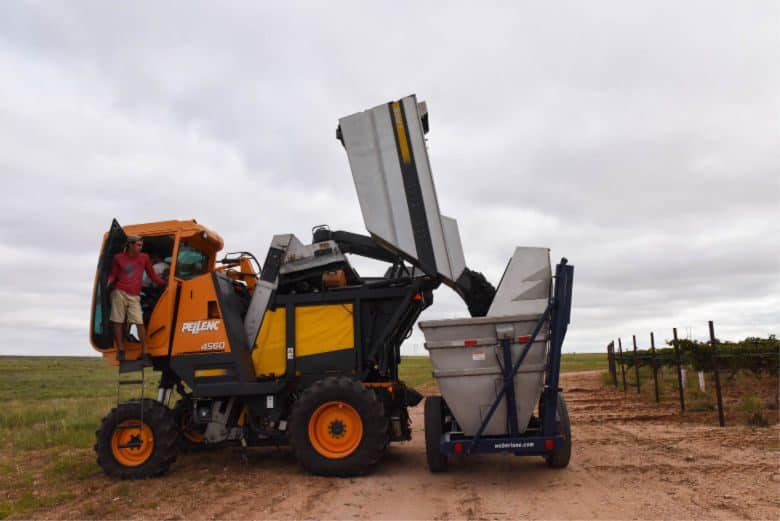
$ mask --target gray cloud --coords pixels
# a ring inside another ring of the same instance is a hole
[[[0,228],[0,353],[91,353],[86,337],[90,292],[100,238],[113,216],[125,223],[192,217],[222,233],[228,250],[250,249],[262,258],[273,233],[294,232],[305,240],[316,223],[361,232],[363,226],[345,154],[334,135],[337,118],[416,91],[431,109],[430,155],[442,211],[458,219],[468,264],[497,281],[515,245],[549,246],[554,260],[566,255],[577,269],[574,316],[567,349],[596,350],[617,335],[646,334],[652,328],[690,327],[704,337],[708,318],[715,320],[720,333],[736,337],[778,331],[780,284],[780,196],[780,40],[777,33],[780,11],[776,3],[680,3],[496,4],[472,10],[468,4],[367,6],[363,3],[270,5],[250,3],[131,4],[7,2],[0,4],[0,171],[4,184]],[[461,315],[466,308],[451,291],[442,288],[424,319]]]

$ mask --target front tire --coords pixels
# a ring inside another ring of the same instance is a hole
[[[96,432],[96,443],[94,447],[97,454],[97,462],[108,476],[123,479],[138,479],[163,475],[175,461],[177,456],[177,431],[172,412],[157,401],[149,399],[128,401],[116,407],[102,420],[100,428]]]
[[[316,382],[304,391],[293,407],[290,417],[290,442],[297,459],[306,470],[318,475],[347,477],[364,474],[382,457],[388,437],[388,421],[384,414],[384,407],[373,392],[358,382],[345,377],[330,377]]]
[[[426,398],[424,412],[425,433],[426,447],[426,456],[429,469],[432,473],[438,473],[446,471],[448,466],[448,456],[440,451],[440,444],[443,432],[444,420],[444,403],[442,397],[438,396],[430,396]]]

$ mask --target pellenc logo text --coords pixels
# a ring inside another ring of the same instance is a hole
[[[192,334],[198,334],[205,331],[219,331],[218,325],[221,320],[214,319],[212,320],[208,320],[185,322],[182,325],[181,332],[189,332]]]

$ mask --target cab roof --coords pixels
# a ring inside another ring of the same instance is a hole
[[[194,219],[188,220],[171,220],[137,224],[125,225],[123,227],[124,232],[129,235],[151,236],[178,233],[183,237],[188,237],[206,234],[205,238],[211,242],[218,246],[217,250],[221,250],[224,245],[224,240],[218,233],[200,224]]]

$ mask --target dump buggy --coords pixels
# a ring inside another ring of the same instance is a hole
[[[573,269],[564,258],[556,269],[554,292],[551,298],[537,298],[549,292],[551,282],[544,267],[545,252],[518,248],[500,285],[494,303],[486,317],[420,322],[432,361],[435,377],[442,395],[427,397],[425,405],[426,452],[429,469],[434,473],[446,470],[449,455],[495,452],[506,452],[518,455],[543,455],[549,466],[560,468],[568,466],[571,450],[571,430],[565,401],[558,386],[561,350],[570,316]],[[528,273],[528,260],[534,269],[541,268],[533,274]],[[526,314],[504,314],[513,311],[526,311]],[[509,294],[514,296],[510,299],[501,300]]]

